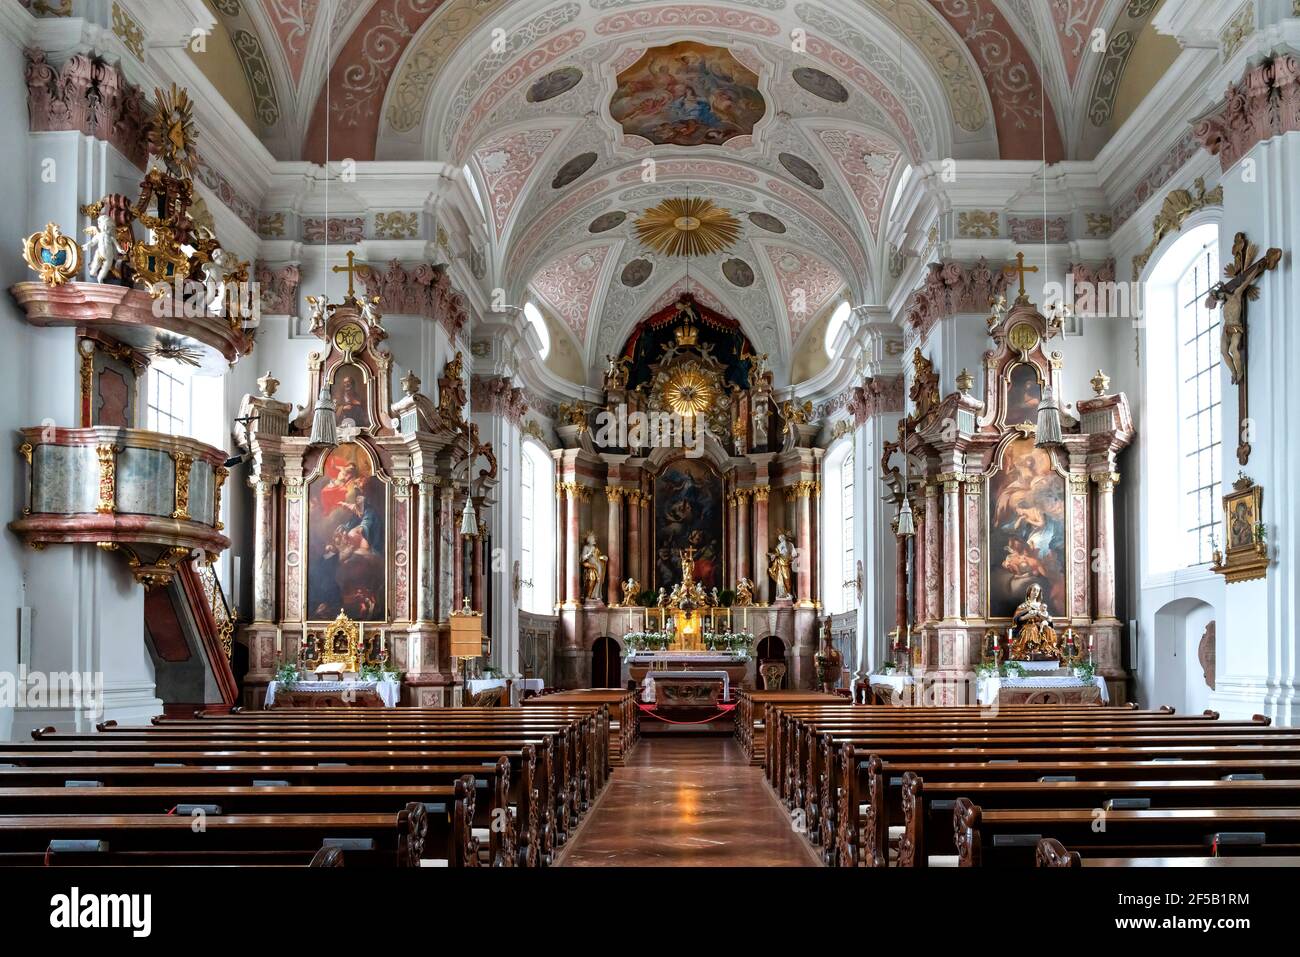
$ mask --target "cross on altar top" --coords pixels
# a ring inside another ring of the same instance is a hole
[[[1025,273],[1030,272],[1037,273],[1040,269],[1035,266],[1025,266],[1025,257],[1023,252],[1017,252],[1016,257],[1017,262],[1014,266],[1009,264],[1004,267],[1004,274],[1018,274],[1019,280],[1019,292],[1016,304],[1021,304],[1027,302],[1025,283]]]
[[[334,273],[347,273],[348,277],[348,287],[347,296],[351,299],[355,299],[355,292],[354,279],[356,275],[368,271],[369,267],[364,264],[358,265],[355,262],[355,252],[350,250],[347,252],[347,266],[335,266],[331,268]]]

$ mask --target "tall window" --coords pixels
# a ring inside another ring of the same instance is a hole
[[[842,441],[832,448],[825,460],[822,505],[823,589],[828,613],[835,614],[853,609],[857,604],[856,583],[854,484],[854,459],[852,439]]]
[[[524,439],[521,469],[521,510],[522,524],[521,577],[523,581],[521,603],[522,610],[550,615],[554,610],[556,563],[554,469],[550,455],[537,443]]]
[[[1213,542],[1223,540],[1221,522],[1222,416],[1221,386],[1223,374],[1219,349],[1220,311],[1205,308],[1208,289],[1220,278],[1218,226],[1212,222],[1186,228],[1152,265],[1144,289],[1145,344],[1142,355],[1145,384],[1142,413],[1145,419],[1143,512],[1147,525],[1146,567],[1149,572],[1168,573],[1205,566],[1212,560]]]
[[[147,378],[147,405],[146,428],[151,431],[177,435],[190,435],[189,428],[191,409],[191,376],[186,367],[173,362],[159,360],[152,363],[149,368]]]
[[[1187,530],[1188,544],[1196,556],[1193,564],[1206,564],[1212,560],[1211,537],[1221,539],[1219,528],[1221,485],[1221,369],[1219,344],[1220,310],[1208,310],[1205,305],[1208,289],[1219,277],[1218,246],[1213,244],[1201,249],[1181,276],[1177,285],[1178,318],[1179,440],[1181,458],[1180,473],[1183,498],[1182,527]]]

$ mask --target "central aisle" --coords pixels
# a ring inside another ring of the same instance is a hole
[[[558,864],[567,866],[820,866],[820,862],[791,824],[789,817],[764,784],[762,769],[748,765],[731,736],[643,737],[629,756],[628,765],[615,770],[595,811],[563,852]]]

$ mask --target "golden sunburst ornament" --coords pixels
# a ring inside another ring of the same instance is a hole
[[[697,369],[687,368],[676,372],[665,385],[663,391],[663,400],[676,414],[684,416],[694,416],[705,412],[719,399],[719,392],[713,380]]]
[[[189,179],[198,157],[195,149],[196,131],[193,113],[193,104],[187,91],[173,84],[170,91],[155,90],[156,102],[149,129],[149,151],[160,158],[171,175]]]
[[[703,198],[671,198],[646,211],[635,223],[637,235],[641,242],[662,254],[670,256],[696,256],[709,255],[723,251],[736,242],[740,235],[741,223],[730,212]]]

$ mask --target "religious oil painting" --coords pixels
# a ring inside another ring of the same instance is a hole
[[[337,421],[341,424],[349,421],[358,428],[366,428],[371,425],[366,398],[367,394],[365,374],[360,367],[349,363],[336,368],[331,386],[331,395],[335,403]]]
[[[768,108],[758,88],[759,77],[723,48],[687,41],[649,49],[639,60],[617,77],[618,85],[610,104],[611,115],[627,134],[638,135],[657,145],[693,146],[722,144],[737,136],[751,135]]]
[[[694,548],[694,577],[707,589],[724,588],[723,547],[723,483],[706,462],[698,459],[680,458],[667,466],[655,479],[655,587],[670,589],[681,580],[682,550]]]
[[[355,621],[383,621],[386,615],[385,568],[385,485],[376,475],[367,451],[356,443],[338,445],[327,455],[321,474],[311,482],[309,494],[307,616],[314,621],[334,619],[341,610]]]
[[[1028,586],[1038,584],[1051,615],[1058,616],[1066,613],[1065,478],[1055,471],[1050,452],[1036,448],[1032,437],[1023,437],[1010,442],[1003,453],[1001,467],[989,483],[990,535],[990,612],[993,617],[1009,617],[1023,600]]]
[[[1036,424],[1039,406],[1041,402],[1042,388],[1036,368],[1030,363],[1019,363],[1012,367],[1007,387],[1007,392],[1005,425]]]

